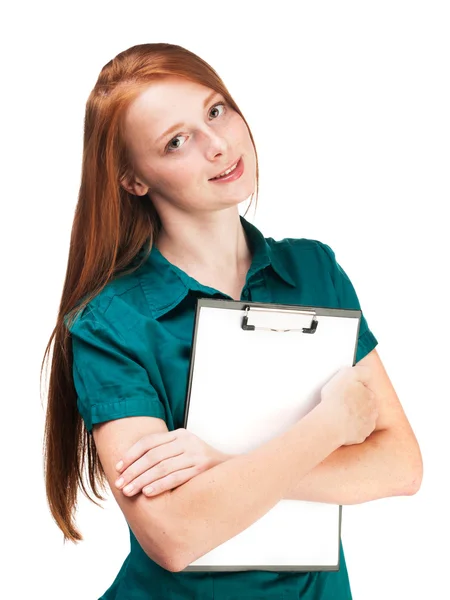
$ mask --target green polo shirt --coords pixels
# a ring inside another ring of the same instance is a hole
[[[131,416],[150,416],[164,419],[169,431],[183,427],[185,404],[196,301],[200,297],[231,299],[227,294],[202,284],[168,261],[154,245],[146,261],[136,272],[115,278],[83,309],[70,329],[73,346],[73,372],[78,408],[87,428],[91,433],[93,424]],[[339,571],[279,572],[254,570],[234,572],[169,572],[146,555],[130,529],[130,551],[115,579],[99,600],[295,600],[351,600],[352,595],[341,541]],[[241,215],[240,220],[246,234],[252,254],[252,262],[241,297],[243,301],[353,309],[361,309],[356,293],[348,276],[336,261],[334,251],[327,245],[317,240],[286,238],[278,241],[266,237]],[[366,319],[362,316],[356,356],[357,363],[376,346],[377,340],[368,327]]]

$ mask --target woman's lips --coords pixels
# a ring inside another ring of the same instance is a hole
[[[244,166],[242,157],[241,157],[238,162],[236,168],[229,174],[223,177],[217,178],[219,179],[210,179],[209,181],[216,183],[225,182],[229,182],[233,181],[237,179],[241,176],[244,171]]]

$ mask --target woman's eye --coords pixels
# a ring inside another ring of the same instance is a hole
[[[216,108],[216,107],[222,105],[225,109],[225,103],[221,102],[220,102],[216,104],[210,109],[212,110]]]
[[[170,144],[176,140],[181,137],[186,137],[181,134],[178,134],[178,135],[171,139],[167,145],[166,148],[166,153],[169,152],[169,153],[179,149],[180,147],[181,146],[175,147],[170,146]],[[211,107],[211,111],[217,107],[221,105],[225,108],[226,108],[226,104],[224,102],[221,102],[217,103]]]

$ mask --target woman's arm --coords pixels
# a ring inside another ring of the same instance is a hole
[[[128,498],[113,485],[117,477],[115,466],[123,451],[144,435],[158,431],[168,430],[163,420],[147,417],[136,417],[110,421],[94,428],[95,443],[112,491],[130,526],[144,550],[150,557],[166,569],[175,572],[180,571],[197,559],[247,528],[263,516],[285,496],[291,484],[291,475],[294,471],[297,477],[307,473],[341,445],[341,432],[330,417],[327,407],[320,403],[291,428],[252,451],[235,457],[200,474],[174,490],[163,493],[153,498],[141,494]]]

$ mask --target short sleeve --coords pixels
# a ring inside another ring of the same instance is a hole
[[[377,339],[369,328],[368,323],[362,311],[358,297],[354,287],[349,277],[342,267],[336,260],[335,254],[331,247],[324,243],[320,242],[321,246],[328,256],[331,266],[331,277],[338,299],[340,308],[361,310],[361,318],[356,358],[356,362],[358,362],[371,351],[375,348],[378,343]]]
[[[93,424],[131,416],[150,416],[165,419],[165,409],[149,379],[146,369],[133,359],[125,340],[117,330],[91,318],[84,317],[76,320],[70,329],[72,341],[73,369],[73,377],[77,398],[77,406],[86,426],[87,430],[92,433]]]

